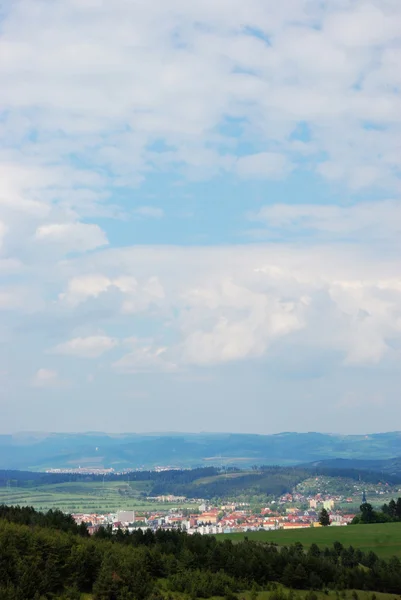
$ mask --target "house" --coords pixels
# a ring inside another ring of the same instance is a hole
[[[284,530],[297,529],[305,529],[310,527],[310,524],[306,523],[283,523],[282,527]]]

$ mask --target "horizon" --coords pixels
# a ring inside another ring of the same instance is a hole
[[[225,431],[135,431],[125,431],[119,432],[95,430],[57,431],[47,431],[43,430],[31,431],[27,430],[25,431],[19,431],[0,433],[0,436],[49,435],[95,435],[118,436],[127,436],[132,435],[145,436],[194,435],[205,435],[216,436],[220,435],[259,436],[301,435],[316,434],[320,435],[344,437],[367,437],[379,435],[392,435],[397,434],[401,435],[401,430],[378,431],[357,433],[349,433],[345,434],[340,432],[330,431],[282,431],[265,433],[251,432]]]
[[[318,0],[248,0],[113,2],[23,0],[7,3],[0,15],[0,291],[0,430],[91,430],[121,432],[127,429],[254,433],[298,431],[338,431],[345,435],[401,428],[401,124],[401,3],[390,0],[345,0],[340,3],[323,3]]]

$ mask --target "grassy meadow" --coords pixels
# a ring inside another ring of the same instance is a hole
[[[400,596],[395,594],[376,592],[372,592],[364,590],[356,590],[357,596],[357,600],[372,600],[373,597],[377,600],[399,600]],[[317,600],[339,600],[336,592],[332,590],[328,590],[328,592],[318,591],[315,592]],[[236,598],[239,600],[252,600],[253,598],[251,591],[245,591],[233,595],[233,600]],[[188,595],[176,592],[168,592],[172,600],[188,600]],[[270,591],[259,591],[256,600],[270,600],[272,592]],[[348,590],[343,593],[346,595],[340,596],[341,600],[355,600],[354,590]],[[307,593],[306,591],[300,591],[294,590],[294,600],[304,600]],[[81,594],[81,600],[93,600],[93,594]],[[207,600],[225,600],[221,597],[215,596]],[[281,586],[279,586],[287,595],[289,590]]]
[[[65,512],[83,512],[87,513],[96,512],[115,512],[119,510],[127,510],[134,509],[140,511],[165,509],[179,505],[160,502],[150,501],[143,497],[142,493],[147,493],[149,482],[122,482],[99,481],[95,482],[70,482],[26,488],[20,487],[0,488],[0,504],[27,506],[32,506],[39,511],[46,511],[52,508],[57,508]],[[192,507],[195,505],[185,504],[179,504],[183,507]]]
[[[394,555],[401,557],[401,523],[379,523],[381,524],[361,525],[338,527],[310,528],[301,530],[291,530],[263,531],[227,534],[224,536],[238,542],[246,537],[251,540],[271,542],[281,545],[289,545],[299,541],[307,548],[314,542],[320,547],[331,546],[336,540],[347,546],[352,546],[366,552],[372,551],[382,558],[387,558]]]
[[[375,593],[367,591],[357,590],[357,600],[372,600],[372,596],[376,598],[376,600],[399,600],[399,596],[391,594],[376,592]],[[327,593],[320,591],[315,591],[318,600],[338,600],[336,592],[329,589]],[[269,600],[271,592],[267,591],[258,592],[257,600]],[[303,600],[308,592],[302,591],[294,591],[295,595],[294,600]],[[237,595],[240,600],[252,600],[251,592],[245,592]],[[355,600],[353,594],[353,590],[347,590],[345,593],[345,599],[343,596],[340,600]],[[290,591],[282,588],[284,592]]]
[[[338,600],[336,592],[329,589],[327,593],[320,591],[315,591],[318,600]],[[398,595],[376,592],[374,594],[377,600],[400,600]],[[373,592],[358,590],[357,592],[358,600],[372,600]],[[260,591],[257,596],[257,600],[269,600],[271,593],[270,591]],[[239,600],[252,600],[252,593],[249,591],[237,594]],[[295,596],[294,600],[303,600],[308,592],[302,591],[295,591]],[[354,600],[352,594],[353,590],[349,590],[345,592],[345,599],[341,597],[341,600]],[[289,590],[281,586],[278,586],[287,594]]]

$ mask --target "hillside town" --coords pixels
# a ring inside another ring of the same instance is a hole
[[[199,499],[199,505],[192,510],[179,507],[187,498],[174,496],[161,496],[153,499],[167,504],[166,510],[144,511],[126,510],[105,514],[84,514],[78,513],[72,515],[77,523],[86,523],[92,535],[100,526],[110,526],[114,532],[119,529],[131,531],[138,529],[155,531],[159,529],[179,529],[190,534],[217,534],[265,530],[284,530],[320,527],[319,514],[323,508],[329,512],[330,526],[347,526],[356,514],[344,509],[344,504],[336,507],[336,502],[347,500],[340,497],[335,498],[318,495],[308,498],[308,509],[295,506],[305,499],[299,495],[285,494],[270,506],[256,508],[245,502],[231,502],[217,506]]]

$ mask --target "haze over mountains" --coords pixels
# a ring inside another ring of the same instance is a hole
[[[272,435],[199,433],[137,434],[133,433],[113,434],[93,432],[89,433],[31,433],[0,435],[0,469],[13,469],[43,470],[51,468],[101,467],[118,469],[139,468],[151,468],[158,466],[188,467],[226,464],[244,466],[267,464],[274,465],[292,465],[315,462],[327,466],[364,469],[391,470],[398,462],[394,457],[401,456],[401,432],[394,432],[363,435],[339,435],[335,434],[286,432]]]

